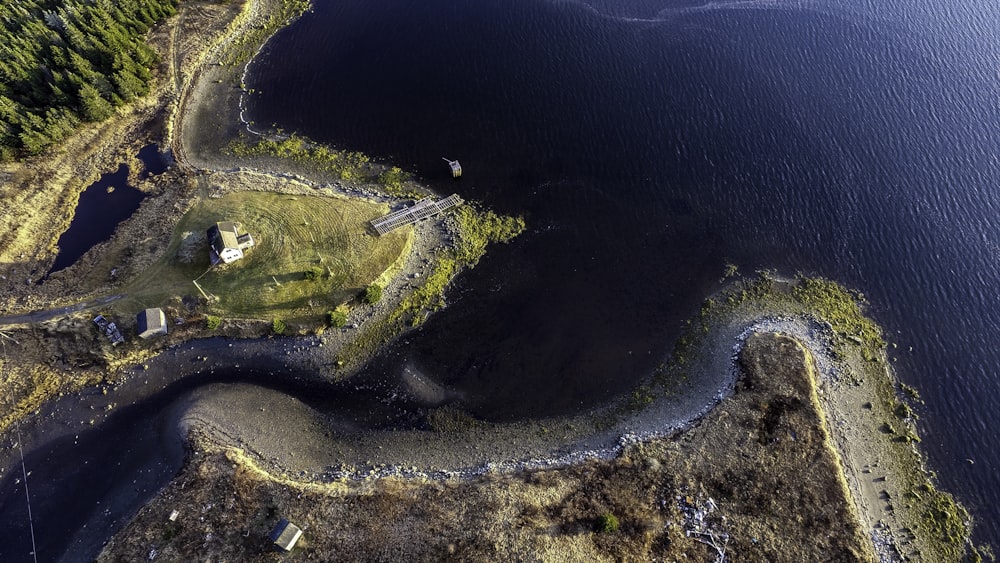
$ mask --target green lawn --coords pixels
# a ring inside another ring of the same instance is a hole
[[[202,200],[184,216],[176,227],[165,255],[124,290],[136,308],[160,306],[173,296],[186,295],[200,296],[193,279],[213,298],[210,307],[212,313],[221,316],[270,319],[279,318],[290,321],[314,319],[355,296],[397,262],[408,249],[413,230],[409,227],[378,238],[369,232],[368,221],[385,213],[388,208],[373,203],[343,198],[291,195],[260,192],[240,192],[217,199]],[[223,220],[238,221],[253,237],[257,245],[248,250],[243,260],[211,269],[205,231],[216,222]]]

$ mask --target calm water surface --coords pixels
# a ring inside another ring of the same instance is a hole
[[[945,487],[956,492],[980,519],[979,540],[1000,538],[1000,479],[996,474],[1000,404],[997,297],[1000,251],[999,8],[982,0],[957,5],[919,0],[878,2],[753,0],[737,2],[500,0],[485,2],[382,0],[317,1],[316,9],[273,40],[251,70],[251,119],[381,157],[415,172],[443,193],[456,191],[503,212],[525,214],[531,231],[459,278],[448,310],[435,316],[419,333],[372,362],[370,372],[392,374],[407,366],[463,392],[473,413],[495,419],[550,414],[599,404],[644,376],[666,355],[681,323],[716,286],[725,264],[829,276],[863,291],[873,304],[871,313],[887,328],[901,379],[920,388],[928,404],[919,408],[925,448]],[[460,159],[466,174],[458,184],[449,181],[441,156]]]

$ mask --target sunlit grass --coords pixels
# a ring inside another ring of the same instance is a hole
[[[372,236],[367,222],[385,212],[383,206],[359,200],[256,192],[241,192],[199,202],[179,222],[164,255],[124,290],[131,299],[153,306],[177,295],[209,296],[211,313],[226,317],[280,318],[290,321],[313,317],[320,318],[329,310],[357,295],[393,264],[405,250],[412,230],[405,229],[380,237]],[[256,245],[247,251],[245,258],[231,264],[210,268],[205,231],[216,222],[224,220],[237,221],[255,238]]]

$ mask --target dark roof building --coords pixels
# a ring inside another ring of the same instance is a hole
[[[292,550],[296,543],[302,535],[302,531],[295,525],[283,518],[278,523],[271,533],[269,539],[273,542],[276,549],[287,552]]]
[[[161,308],[150,308],[143,311],[137,315],[137,331],[140,338],[146,339],[155,336],[167,334],[167,327],[165,315]]]

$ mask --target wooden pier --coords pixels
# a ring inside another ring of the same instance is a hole
[[[460,196],[454,194],[436,202],[429,198],[422,199],[412,206],[391,213],[371,221],[371,225],[380,236],[403,226],[415,223],[420,220],[436,215],[453,207],[461,205],[464,201]]]
[[[447,162],[451,170],[453,178],[460,178],[462,174],[462,169],[460,164],[458,160],[451,160],[445,157],[442,157],[443,160]]]

